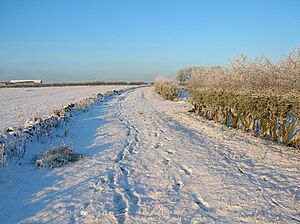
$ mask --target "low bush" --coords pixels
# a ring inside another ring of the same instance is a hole
[[[179,85],[173,81],[168,79],[163,78],[159,76],[159,77],[156,78],[154,84],[155,92],[161,95],[164,99],[168,100],[172,100],[172,101],[179,97],[179,96],[181,92]]]
[[[35,165],[39,167],[49,167],[53,168],[62,166],[62,165],[75,162],[79,160],[82,156],[82,155],[76,152],[71,146],[67,145],[63,145],[61,146],[55,147],[51,147],[46,151],[40,155],[34,158]]]

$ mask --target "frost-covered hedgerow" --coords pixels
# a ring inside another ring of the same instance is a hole
[[[46,151],[40,155],[34,158],[35,165],[39,167],[49,167],[54,168],[59,167],[65,164],[72,163],[78,161],[82,156],[82,155],[76,152],[71,146],[67,145],[60,145],[62,146],[55,147],[51,147]]]
[[[276,141],[299,148],[300,148],[300,130],[299,126],[300,114],[300,48],[299,51],[292,51],[289,56],[276,63],[272,63],[269,59],[265,57],[257,58],[253,61],[249,61],[246,56],[242,55],[232,62],[232,66],[229,68],[215,67],[214,69],[207,67],[198,70],[198,74],[191,77],[188,83],[189,100],[194,107],[195,112],[204,118],[214,120],[235,128],[239,128],[269,140]]]
[[[161,95],[164,99],[168,100],[172,100],[172,101],[179,97],[179,96],[181,92],[179,85],[173,81],[168,79],[163,78],[159,76],[155,79],[154,85],[155,91],[155,92]]]

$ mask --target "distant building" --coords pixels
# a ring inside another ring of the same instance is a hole
[[[39,84],[43,83],[42,80],[12,80],[8,83],[13,84]]]

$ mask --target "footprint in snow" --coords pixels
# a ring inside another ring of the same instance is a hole
[[[175,191],[179,191],[182,187],[183,185],[182,181],[178,180],[180,181],[175,181],[174,186],[173,184],[173,188]]]
[[[166,151],[168,154],[174,155],[176,153],[173,151],[170,150]]]
[[[124,175],[127,175],[125,176],[129,175],[129,169],[125,166],[127,165],[121,164],[120,167],[120,169]]]
[[[155,143],[153,146],[154,149],[158,149],[161,145],[159,143]]]
[[[117,219],[119,223],[124,223],[126,219],[128,206],[126,202],[124,201],[123,196],[119,193],[116,192],[114,195],[114,200],[113,198],[115,209],[115,216]]]
[[[191,175],[192,173],[192,169],[187,166],[183,165],[181,165],[180,168],[186,175]]]
[[[170,165],[171,161],[170,159],[165,157],[163,160],[163,164],[167,166]]]
[[[134,204],[138,204],[139,200],[139,197],[133,192],[128,188],[125,188],[125,190],[129,196],[131,200]]]
[[[115,178],[114,173],[110,171],[108,174],[108,186],[113,189],[115,188]]]
[[[199,195],[195,194],[191,195],[194,201],[199,207],[201,209],[204,211],[209,212],[214,212],[215,210],[211,208],[210,207],[208,203]]]

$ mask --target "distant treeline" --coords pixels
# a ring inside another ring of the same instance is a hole
[[[0,88],[15,88],[34,87],[55,87],[74,86],[88,86],[107,85],[147,85],[148,83],[141,81],[125,82],[127,81],[107,81],[109,82],[101,81],[90,81],[86,82],[72,82],[54,83],[47,83],[29,84],[17,84],[0,86]]]

